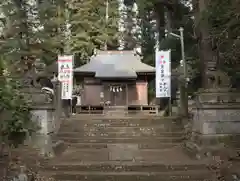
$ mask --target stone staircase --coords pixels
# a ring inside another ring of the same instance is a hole
[[[180,120],[171,118],[141,119],[109,119],[99,118],[85,119],[83,116],[77,115],[62,125],[58,134],[55,140],[62,140],[67,148],[59,155],[53,158],[44,164],[44,168],[41,172],[50,177],[50,176],[59,181],[124,181],[168,181],[172,180],[181,181],[203,181],[211,180],[212,173],[207,169],[205,161],[192,160],[182,152],[182,143],[184,137]]]
[[[127,114],[127,107],[125,106],[108,106],[104,107],[104,114],[110,116],[114,115],[115,116],[123,116]]]

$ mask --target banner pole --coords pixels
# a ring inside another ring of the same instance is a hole
[[[170,79],[169,77],[170,81],[170,88],[169,103],[169,116],[172,116],[172,96],[171,98],[172,94],[171,88],[172,86],[172,80],[171,82],[172,78],[171,80],[172,74],[171,69],[172,71],[171,66],[171,50],[169,50],[169,64],[170,68],[169,66],[170,70],[169,73],[170,71]]]

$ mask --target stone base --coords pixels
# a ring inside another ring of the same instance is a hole
[[[218,154],[218,152],[222,150],[227,148],[230,149],[240,150],[240,134],[229,134],[205,135],[194,133],[192,133],[191,139],[186,141],[184,145],[188,155],[194,158],[201,159],[205,157],[207,157]]]
[[[36,149],[38,152],[39,156],[52,158],[50,157],[55,157],[62,154],[67,148],[68,146],[65,142],[61,140],[57,140],[55,135],[49,134],[35,133],[37,134],[33,134],[32,136],[25,140],[24,144]]]
[[[223,90],[218,92],[215,89],[215,92],[213,91],[204,92],[200,93],[196,102],[191,111],[192,115],[191,129],[187,132],[190,132],[189,138],[185,145],[189,153],[193,153],[197,158],[213,154],[218,151],[218,150],[227,146],[230,147],[240,148],[240,102],[236,101],[238,100],[236,94],[234,94],[235,102],[230,101],[229,96],[233,93],[229,92],[224,92]]]

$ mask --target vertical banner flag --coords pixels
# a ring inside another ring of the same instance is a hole
[[[62,84],[62,88],[61,99],[72,99],[73,83],[73,56],[58,56],[58,79],[61,83]]]
[[[156,75],[155,81],[156,79],[156,98],[169,97],[171,97],[171,59],[170,55],[171,51],[169,50],[167,51],[156,51],[155,64],[155,68],[156,72],[155,77]]]

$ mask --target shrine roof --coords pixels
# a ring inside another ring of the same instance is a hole
[[[100,78],[109,78],[107,77],[115,78],[119,77],[126,78],[135,78],[137,77],[137,73],[153,73],[155,72],[155,68],[146,64],[142,62],[141,61],[140,57],[133,52],[135,51],[99,51],[96,55],[91,57],[90,62],[82,66],[78,67],[74,69],[74,73],[95,73],[95,77]]]

